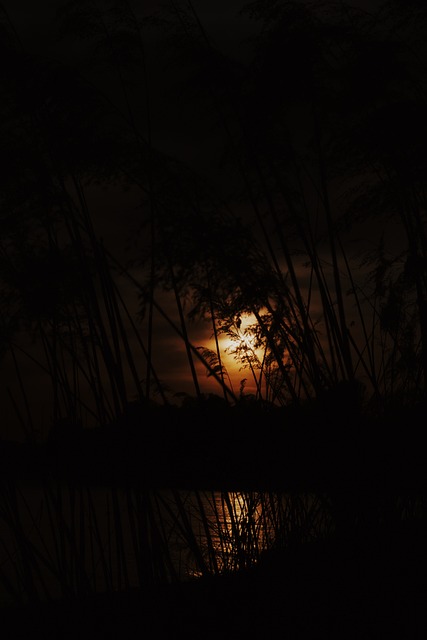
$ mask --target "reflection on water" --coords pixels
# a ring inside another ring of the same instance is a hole
[[[278,528],[272,517],[274,512],[279,510],[279,504],[286,499],[282,496],[268,496],[255,492],[181,492],[157,496],[163,508],[167,502],[171,506],[171,510],[176,509],[177,518],[171,520],[173,534],[170,538],[176,541],[172,549],[174,557],[179,560],[179,572],[183,579],[196,576],[200,576],[204,573],[217,573],[249,566],[255,562],[261,552],[273,545]],[[187,517],[191,532],[183,524]],[[194,545],[187,544],[191,538]],[[200,552],[195,554],[195,545]]]
[[[251,566],[256,563],[261,553],[278,543],[285,544],[295,535],[308,538],[318,536],[320,531],[328,526],[328,513],[322,500],[316,497],[276,493],[158,490],[67,487],[52,483],[42,488],[4,487],[0,494],[0,584],[2,601],[55,597],[72,593],[84,594],[95,591],[115,590],[177,580],[186,580],[208,574],[216,574]]]

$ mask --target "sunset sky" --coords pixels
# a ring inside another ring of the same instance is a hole
[[[146,72],[149,86],[150,132],[152,147],[160,154],[173,158],[207,183],[224,208],[229,209],[236,218],[241,218],[258,234],[250,207],[241,197],[239,184],[226,161],[224,130],[198,98],[197,91],[189,90],[189,73],[181,70],[167,49],[162,30],[152,26],[146,30],[145,53]],[[74,36],[59,38],[57,9],[69,3],[41,1],[15,0],[3,3],[8,15],[2,19],[6,29],[10,29],[9,19],[15,28],[24,52],[46,60],[57,60],[73,66],[98,89],[108,96],[114,107],[126,112],[126,103],[120,90],[120,83],[114,70],[86,66],[88,39],[79,39]],[[86,187],[85,196],[97,236],[102,239],[104,247],[123,263],[132,257],[137,259],[141,246],[137,241],[143,204],[140,189],[128,185],[126,189],[111,183],[100,185],[94,183]],[[247,3],[211,0],[193,3],[210,43],[235,60],[237,66],[251,56],[251,37],[260,33],[261,24],[238,11]],[[159,315],[155,314],[155,340],[153,346],[153,363],[160,378],[172,391],[192,393],[193,387],[182,340]],[[354,224],[342,233],[342,238],[348,245],[348,258],[356,264],[362,257],[361,244],[373,248],[382,232],[392,247],[395,240],[394,224],[373,223],[369,219],[359,225]],[[29,395],[39,406],[39,424],[43,423],[45,413],[49,413],[49,401],[44,401],[39,386],[42,378],[38,366],[24,358],[23,370]],[[135,126],[146,136],[146,97],[141,92],[139,86],[130,82],[129,99],[137,113]],[[210,324],[188,322],[188,329],[192,346],[215,348]],[[224,363],[230,375],[234,391],[238,393],[241,379],[247,378],[247,392],[255,390],[250,372],[225,354]],[[170,11],[176,4],[150,1],[132,4],[140,18],[154,14],[158,17],[165,16],[164,7]],[[6,359],[1,368],[3,406],[9,405],[9,417],[15,413],[8,399],[8,385],[13,375],[11,359]],[[129,281],[119,278],[121,290],[131,312],[137,317],[138,293]],[[296,255],[295,262],[296,273],[302,288],[309,283],[310,272],[305,264],[305,255]],[[171,317],[177,318],[173,294],[157,292],[157,301]],[[304,110],[297,107],[292,135],[298,140],[305,140]],[[199,364],[201,390],[220,392],[217,386]],[[350,3],[361,10],[372,11],[381,3],[368,0]],[[306,191],[308,206],[315,209],[318,193]],[[281,74],[281,62],[278,58],[270,69],[272,78]],[[325,262],[329,261],[328,247],[319,243],[319,253]],[[334,194],[337,207],[344,199],[337,181]],[[141,277],[140,267],[134,266],[130,271],[137,280]],[[231,349],[234,344],[224,336],[221,347]],[[314,296],[311,309],[315,317],[318,302]],[[137,351],[136,339],[130,338],[130,346]],[[243,318],[241,332],[251,318]],[[141,323],[141,336],[145,338],[146,327]],[[188,11],[192,5],[183,3]],[[86,4],[76,2],[75,7]]]
[[[218,156],[223,150],[217,131],[210,131],[203,113],[190,102],[181,100],[176,85],[175,71],[165,68],[157,32],[148,30],[147,61],[151,90],[152,143],[161,152],[177,158],[210,179],[217,173]],[[6,23],[10,19],[25,51],[34,56],[74,63],[80,54],[80,45],[71,39],[58,41],[57,11],[63,2],[35,2],[19,1],[3,3],[7,13]],[[107,189],[94,186],[88,188],[86,193],[96,232],[102,237],[106,247],[123,262],[129,257],[128,248],[136,229],[139,225],[140,195],[137,190],[128,192],[110,185]],[[157,316],[155,326],[154,364],[166,386],[173,392],[186,392],[192,394],[194,390],[182,341],[162,318]],[[242,54],[240,40],[255,28],[253,23],[237,14],[240,2],[221,1],[213,3],[204,1],[197,9],[203,22],[218,45],[233,53]],[[43,431],[45,427],[44,422],[50,410],[50,391],[40,367],[25,355],[20,363],[20,371],[26,385],[26,393],[35,411],[37,426]],[[10,437],[9,423],[16,423],[15,410],[10,401],[8,388],[16,389],[17,381],[10,358],[6,357],[1,368],[4,425],[2,430]],[[201,323],[195,323],[189,327],[194,346],[212,347],[211,330]],[[112,100],[120,99],[114,74],[96,77],[90,70],[91,80],[102,90],[110,93]],[[237,393],[241,378],[248,378],[248,390],[252,387],[247,372],[239,372],[240,364],[235,364],[233,358],[225,356],[225,361]],[[137,293],[132,285],[122,282],[123,290],[130,308],[136,314],[138,307]],[[135,5],[141,15],[162,11],[163,2],[145,2]],[[219,387],[206,376],[202,365],[197,365],[202,390],[217,392]],[[167,312],[176,317],[172,296],[159,294],[160,300]],[[37,360],[41,351],[24,337],[20,345]],[[219,178],[225,183],[228,176],[223,174]],[[16,398],[19,405],[20,394],[17,390]]]

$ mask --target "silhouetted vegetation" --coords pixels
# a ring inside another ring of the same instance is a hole
[[[28,50],[5,8],[1,8],[0,289],[0,340],[5,396],[19,433],[0,442],[2,465],[0,508],[2,558],[0,580],[5,599],[19,606],[97,597],[98,592],[160,594],[170,609],[194,587],[222,606],[232,632],[237,623],[219,590],[256,606],[280,628],[288,621],[291,634],[298,630],[295,613],[280,611],[279,598],[304,598],[299,569],[313,585],[307,601],[314,626],[316,606],[323,609],[323,626],[343,604],[339,584],[347,585],[347,598],[356,598],[381,575],[377,592],[381,604],[375,634],[394,597],[404,598],[410,621],[402,637],[414,637],[419,614],[412,544],[424,569],[425,483],[423,432],[427,377],[427,293],[425,63],[426,10],[422,3],[391,0],[366,9],[348,3],[265,0],[245,4],[238,15],[251,33],[238,46],[222,48],[192,2],[168,2],[149,13],[136,2],[109,0],[100,4],[77,0],[62,2],[55,17],[55,56]],[[169,327],[186,356],[193,391],[172,388],[158,356],[160,323]],[[208,170],[165,150],[159,113],[188,127],[188,145],[199,145]],[[108,242],[108,220],[101,222],[110,194],[133,204],[127,247]],[[224,363],[223,337],[243,372],[239,390]],[[212,347],[194,341],[194,321],[209,327]],[[404,555],[391,593],[384,578],[399,553]],[[33,389],[35,376],[45,397],[41,418]],[[315,605],[323,577],[330,602]],[[270,585],[276,561],[283,582],[276,590]],[[405,570],[413,579],[413,602],[406,593]],[[332,633],[351,636],[340,622]]]

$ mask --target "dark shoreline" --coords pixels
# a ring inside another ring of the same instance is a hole
[[[417,529],[411,523],[400,531],[380,539],[373,537],[343,542],[332,539],[266,555],[255,568],[225,575],[125,592],[96,595],[22,607],[12,607],[1,610],[3,628],[8,630],[5,639],[20,638],[27,634],[49,640],[78,638],[113,639],[181,637],[192,638],[231,638],[281,637],[293,639],[318,638],[361,640],[424,638],[427,631],[427,589],[424,578],[427,567],[427,554],[424,543],[425,523]]]
[[[143,425],[73,430],[41,443],[31,443],[0,440],[0,481],[21,484],[39,484],[48,479],[92,486],[140,486],[150,488],[174,488],[206,490],[302,490],[327,491],[336,487],[365,491],[376,487],[381,491],[427,491],[427,456],[425,452],[423,423],[426,415],[423,407],[414,411],[395,415],[381,420],[356,416],[340,417],[333,420],[321,414],[298,415],[285,422],[279,413],[272,416],[270,412],[236,416],[231,412],[190,415],[180,412],[171,416],[153,413]]]
[[[74,638],[156,638],[184,636],[188,638],[249,638],[270,637],[362,640],[386,638],[414,639],[427,637],[427,515],[389,524],[369,519],[363,529],[344,528],[324,541],[269,553],[252,569],[168,585],[159,585],[118,593],[97,594],[33,605],[0,608],[1,620],[10,640],[29,634],[48,640]],[[424,408],[406,414],[397,412],[383,421],[362,420],[353,415],[343,423],[341,416],[324,424],[322,416],[306,415],[279,429],[268,413],[260,429],[260,414],[243,415],[241,420],[230,424],[214,413],[193,421],[181,413],[181,422],[165,423],[154,418],[149,432],[131,428],[82,431],[40,445],[0,441],[1,482],[30,484],[53,480],[76,485],[133,486],[152,488],[185,488],[190,490],[325,491],[334,497],[338,509],[346,503],[348,523],[361,506],[370,517],[384,497],[398,494],[427,497],[427,466],[422,434]],[[254,438],[254,427],[258,426],[258,439]]]

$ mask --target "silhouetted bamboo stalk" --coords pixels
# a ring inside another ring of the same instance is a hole
[[[168,404],[168,400],[163,390],[163,388],[152,361],[152,357],[150,354],[150,346],[151,340],[148,338],[148,347],[146,348],[142,339],[140,333],[128,308],[123,299],[117,286],[115,286],[114,293],[118,300],[121,304],[129,324],[145,358],[147,363],[147,376],[150,370],[150,379],[153,378],[156,385],[156,389],[165,405]],[[132,363],[132,368],[134,375],[138,375],[134,366],[134,357],[129,348],[129,359]],[[146,399],[150,398],[151,383],[146,386]],[[148,335],[150,336],[152,332],[149,328]],[[152,302],[149,308],[153,308]],[[138,385],[138,391],[142,388]],[[149,320],[149,324],[153,321],[151,320]]]
[[[211,524],[209,516],[206,512],[205,503],[206,498],[201,496],[200,492],[196,490],[195,495],[197,503],[197,507],[200,515],[206,539],[206,543],[208,555],[209,567],[211,572],[215,575],[219,575],[219,566],[217,556],[217,551],[214,545],[211,532]]]
[[[15,371],[17,377],[22,400],[25,410],[27,421],[25,419],[10,389],[8,389],[9,396],[11,399],[19,422],[28,441],[34,441],[35,437],[35,427],[32,416],[30,405],[28,398],[27,392],[16,357],[14,345],[9,342],[9,351],[12,357]]]
[[[219,374],[221,379],[221,388],[224,398],[227,402],[228,399],[225,387],[225,381],[221,355],[221,350],[219,344],[218,331],[216,321],[216,316],[214,304],[211,293],[212,290],[211,287],[209,269],[206,265],[206,273],[208,290],[210,294],[209,299],[210,314],[215,344],[215,348],[218,361]],[[233,389],[231,381],[229,379],[231,391]]]
[[[95,505],[90,487],[86,487],[86,493],[88,501],[90,522],[93,526],[90,526],[91,540],[91,544],[92,546],[93,537],[96,541],[100,557],[101,566],[103,571],[104,581],[107,591],[111,592],[113,589],[113,570],[111,564],[109,564],[106,554],[106,547],[101,535],[100,527]],[[96,572],[93,572],[93,579],[96,580]],[[96,560],[92,550],[93,563]]]

